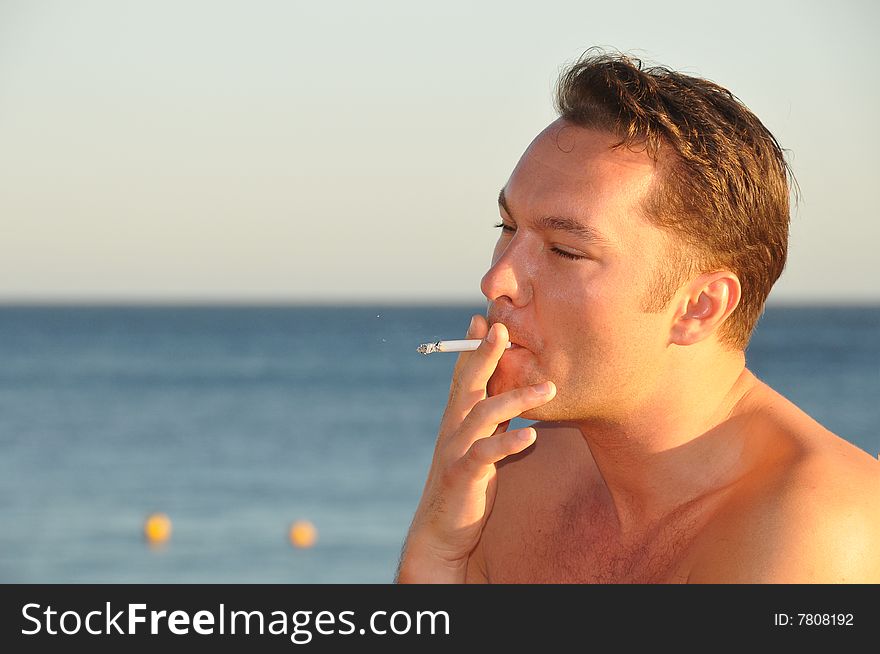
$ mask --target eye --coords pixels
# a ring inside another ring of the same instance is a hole
[[[583,256],[576,255],[566,251],[561,250],[555,247],[551,247],[551,251],[557,255],[563,258],[571,260],[580,260],[587,259],[587,257]]]
[[[574,254],[560,249],[556,247],[551,247],[550,250],[559,257],[570,260],[584,260],[590,258],[588,257]],[[493,227],[498,228],[505,232],[513,233],[517,231],[515,227],[504,223],[505,222],[500,222]]]

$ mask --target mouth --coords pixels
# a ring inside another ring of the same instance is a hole
[[[528,347],[531,343],[527,340],[520,337],[522,336],[508,327],[508,339],[512,346],[508,350],[508,352],[518,350],[527,350],[532,351],[532,347]]]
[[[508,353],[519,352],[532,352],[532,350],[525,342],[517,340],[518,337],[511,335],[509,338],[511,345],[507,351]]]
[[[513,318],[512,316],[506,316],[490,311],[487,316],[487,320],[490,325],[496,322],[500,322],[506,326],[508,330],[508,339],[512,346],[506,351],[508,352],[519,350],[532,352],[536,352],[536,344],[527,331],[522,329]]]

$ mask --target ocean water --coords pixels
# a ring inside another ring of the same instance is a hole
[[[461,335],[479,306],[225,307],[6,307],[0,314],[0,583],[35,582],[380,583],[392,581],[401,545],[424,482],[455,356],[422,357],[414,352],[418,343]],[[746,357],[752,370],[827,427],[869,453],[880,453],[880,307],[770,307],[762,319]],[[171,516],[174,535],[164,547],[150,548],[141,537],[144,518],[156,510]],[[288,527],[298,518],[313,522],[319,537],[313,548],[297,550],[288,541]]]

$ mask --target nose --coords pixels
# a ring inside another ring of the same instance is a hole
[[[481,291],[490,302],[497,302],[505,297],[514,307],[521,307],[527,305],[531,296],[531,282],[527,273],[528,267],[526,261],[526,244],[515,236],[506,243],[506,247],[499,241],[493,257],[493,263],[481,280]]]

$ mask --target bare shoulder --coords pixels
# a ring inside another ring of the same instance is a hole
[[[707,531],[689,578],[690,583],[880,583],[880,559],[875,555],[880,548],[880,462],[801,414],[782,421],[780,428],[768,435],[784,444],[760,467],[743,480]]]

